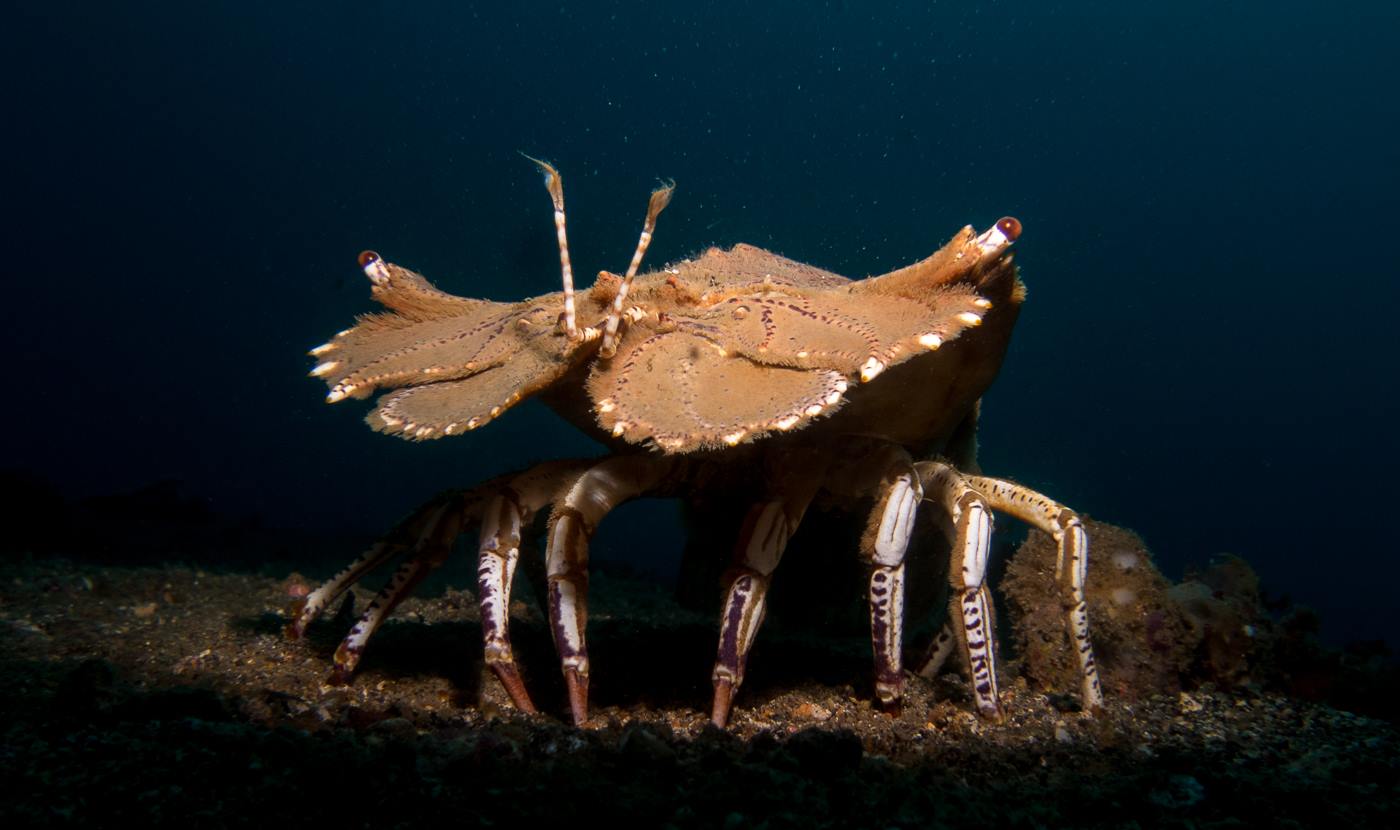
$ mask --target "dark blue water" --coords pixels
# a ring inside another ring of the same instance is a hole
[[[546,194],[519,150],[554,160],[566,176],[573,257],[581,274],[626,266],[648,190],[661,175],[680,183],[651,253],[653,263],[744,240],[856,277],[924,257],[959,227],[1014,213],[1026,224],[1019,257],[1031,294],[1006,365],[983,410],[983,466],[1033,485],[1095,517],[1138,529],[1171,575],[1227,550],[1249,558],[1269,589],[1318,607],[1333,637],[1395,636],[1390,597],[1400,572],[1393,550],[1397,452],[1397,192],[1400,188],[1400,12],[1394,3],[1072,3],[885,4],[518,3],[519,11],[470,10],[463,4],[218,3],[117,5],[44,1],[13,5],[6,24],[5,285],[3,332],[12,366],[4,409],[3,466],[38,472],[72,495],[120,490],[175,477],[219,511],[310,528],[376,530],[434,492],[543,458],[592,450],[543,408],[527,406],[473,436],[415,445],[369,432],[353,404],[326,408],[304,352],[372,307],[354,255],[370,246],[460,294],[508,299],[555,290],[558,272]],[[655,516],[639,516],[638,550],[663,558],[679,547]]]

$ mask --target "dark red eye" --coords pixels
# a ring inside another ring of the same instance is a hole
[[[1020,221],[1014,217],[1006,216],[997,221],[996,225],[1010,241],[1014,241],[1022,234],[1022,225]]]
[[[370,250],[364,250],[358,256],[358,262],[361,268],[367,267],[371,264],[380,261],[381,258],[377,252]]]

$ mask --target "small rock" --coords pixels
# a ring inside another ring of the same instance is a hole
[[[1204,709],[1204,704],[1187,692],[1180,692],[1178,699],[1178,705],[1179,709],[1182,713],[1191,714],[1199,712]]]
[[[311,589],[304,576],[297,572],[292,572],[282,583],[283,592],[289,597],[296,598],[302,598],[310,595]]]
[[[18,632],[22,633],[47,637],[47,633],[40,627],[27,619],[8,620],[9,625]]]
[[[792,717],[796,719],[808,720],[825,721],[831,718],[833,714],[831,710],[818,704],[811,702],[805,702],[793,708],[792,713]]]

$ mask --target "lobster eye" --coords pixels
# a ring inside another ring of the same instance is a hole
[[[1014,217],[1006,216],[997,221],[996,226],[999,228],[1009,241],[1014,241],[1022,234],[1022,225],[1020,221]]]
[[[358,262],[361,268],[365,268],[372,264],[381,260],[380,256],[375,251],[369,250],[364,250],[358,256]]]

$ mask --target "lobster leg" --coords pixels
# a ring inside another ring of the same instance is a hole
[[[431,513],[415,548],[415,553],[395,571],[389,582],[370,603],[363,615],[334,653],[334,666],[331,682],[337,684],[348,683],[371,636],[399,603],[430,573],[444,562],[467,517],[459,502],[450,500]]]
[[[968,476],[967,482],[981,492],[991,506],[1024,521],[1051,535],[1057,544],[1056,580],[1064,591],[1067,611],[1066,628],[1080,665],[1082,703],[1086,711],[1102,707],[1103,697],[1089,634],[1087,607],[1084,594],[1088,559],[1088,541],[1081,518],[1071,510],[1039,493],[1010,481],[980,476]]]
[[[288,636],[298,638],[324,609],[372,569],[402,554],[411,554],[368,607],[336,652],[332,682],[345,683],[350,679],[371,636],[401,601],[429,574],[444,562],[458,536],[475,523],[482,524],[478,577],[486,660],[520,709],[533,711],[513,659],[507,632],[511,582],[520,544],[520,531],[544,505],[548,505],[563,484],[575,478],[591,461],[546,462],[523,472],[495,479],[472,490],[445,492],[418,509],[366,553],[291,609],[293,620],[287,627]]]
[[[447,491],[429,501],[400,523],[389,533],[348,566],[307,596],[295,601],[289,610],[292,620],[286,628],[287,635],[292,639],[300,639],[314,620],[333,602],[367,573],[390,559],[421,546],[431,532],[440,522],[444,512],[460,508],[464,494],[460,491]]]
[[[536,711],[527,691],[514,657],[509,635],[509,617],[514,573],[519,559],[522,527],[528,527],[539,510],[549,504],[564,484],[572,480],[587,467],[583,462],[545,463],[514,477],[489,499],[482,513],[478,558],[478,595],[484,644],[484,659],[518,708],[528,714]]]
[[[953,652],[957,645],[956,633],[950,620],[945,622],[931,643],[925,656],[916,671],[921,676],[930,680],[934,679]]]
[[[923,492],[918,476],[906,455],[900,453],[882,480],[880,497],[861,542],[861,556],[870,565],[869,596],[872,648],[875,665],[875,694],[881,704],[893,713],[899,709],[903,694],[902,652],[905,573],[905,558]]]
[[[721,617],[721,628],[716,661],[712,674],[714,689],[711,721],[721,728],[727,724],[732,708],[734,694],[742,683],[748,656],[765,613],[767,592],[775,569],[791,536],[796,530],[808,506],[825,478],[827,461],[814,454],[796,452],[779,455],[770,490],[778,495],[751,507],[743,524],[734,551],[732,564],[724,577],[726,598]]]
[[[598,524],[608,512],[624,502],[653,490],[675,468],[675,460],[663,457],[624,456],[606,459],[585,471],[555,504],[550,521],[546,557],[549,615],[553,635],[567,686],[572,715],[576,726],[587,721],[589,664],[585,636],[587,615],[588,565],[588,543]]]
[[[949,576],[954,595],[950,603],[950,618],[960,618],[962,622],[959,640],[971,677],[975,702],[980,713],[988,719],[1000,720],[1002,716],[997,685],[993,613],[990,593],[985,582],[992,530],[991,508],[981,494],[951,465],[939,460],[916,464],[923,485],[930,498],[942,504],[953,527],[953,565]]]
[[[722,728],[727,724],[735,692],[742,682],[748,655],[765,614],[766,596],[773,572],[791,535],[795,530],[810,499],[775,500],[763,502],[752,507],[744,522],[736,548],[733,564],[725,577],[726,599],[722,616],[717,658],[712,675],[714,690],[711,721]]]
[[[987,551],[990,545],[992,508],[1014,516],[1051,535],[1057,543],[1056,579],[1065,594],[1066,628],[1080,665],[1082,702],[1087,711],[1102,707],[1103,698],[1090,636],[1084,590],[1087,572],[1088,540],[1079,515],[1038,492],[1009,481],[977,475],[963,475],[947,463],[934,461],[917,465],[926,487],[944,506],[953,525],[954,561],[953,589],[960,594],[953,603],[964,627],[957,637],[947,624],[935,640],[919,672],[926,677],[934,676],[960,639],[971,674],[978,708],[986,717],[999,718],[992,625],[993,611],[985,581]]]

